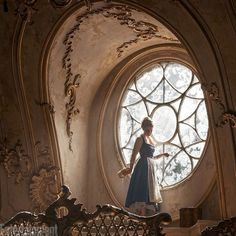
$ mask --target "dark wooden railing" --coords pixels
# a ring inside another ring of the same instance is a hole
[[[65,186],[62,186],[62,191],[58,199],[49,206],[44,213],[36,215],[29,212],[20,212],[3,225],[0,235],[24,235],[50,235],[67,236],[71,235],[92,236],[98,235],[103,236],[113,235],[116,236],[127,236],[131,235],[133,236],[142,235],[165,236],[162,232],[161,224],[169,224],[171,221],[171,216],[167,213],[159,213],[152,216],[140,216],[130,213],[123,209],[110,205],[97,206],[97,210],[92,213],[87,212],[86,209],[82,208],[82,204],[75,204],[76,199],[74,198],[69,199],[70,193],[69,188]]]
[[[227,219],[220,222],[216,225],[214,226],[208,227],[202,231],[201,235],[204,236],[236,236],[236,217],[232,217],[234,218]]]

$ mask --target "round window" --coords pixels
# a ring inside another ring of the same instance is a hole
[[[124,163],[129,164],[134,143],[137,137],[142,134],[141,123],[143,118],[149,116],[153,121],[154,126],[152,135],[156,143],[156,150],[154,156],[159,153],[168,152],[171,156],[161,158],[156,160],[157,164],[156,169],[160,184],[164,187],[171,186],[178,183],[187,177],[193,171],[201,157],[205,146],[208,132],[208,118],[202,89],[199,80],[192,70],[180,63],[168,61],[156,63],[147,67],[143,70],[137,73],[133,78],[122,99],[119,112],[118,137],[119,145]]]

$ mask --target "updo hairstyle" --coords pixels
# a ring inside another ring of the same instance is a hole
[[[145,128],[150,126],[153,127],[153,123],[151,119],[149,117],[145,117],[142,122],[141,125],[141,127],[144,131]]]

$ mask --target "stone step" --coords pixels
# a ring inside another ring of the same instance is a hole
[[[183,227],[171,227],[163,226],[163,231],[166,235],[167,236],[199,236],[201,235],[201,231],[207,227],[208,226],[212,226],[218,224],[218,221],[212,220],[198,220],[196,224],[192,226],[187,228]]]

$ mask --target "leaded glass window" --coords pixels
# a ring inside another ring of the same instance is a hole
[[[160,184],[164,187],[176,184],[186,178],[194,169],[201,158],[206,142],[208,134],[208,119],[204,97],[199,80],[194,72],[184,65],[176,62],[161,62],[150,66],[137,74],[131,82],[122,100],[119,115],[118,134],[119,145],[124,163],[127,164],[130,162],[131,153],[136,139],[142,132],[141,125],[142,119],[147,116],[152,118],[154,126],[152,136],[156,143],[156,150],[154,155],[165,152],[169,152],[170,156],[161,158],[156,160],[157,165],[156,169]]]

